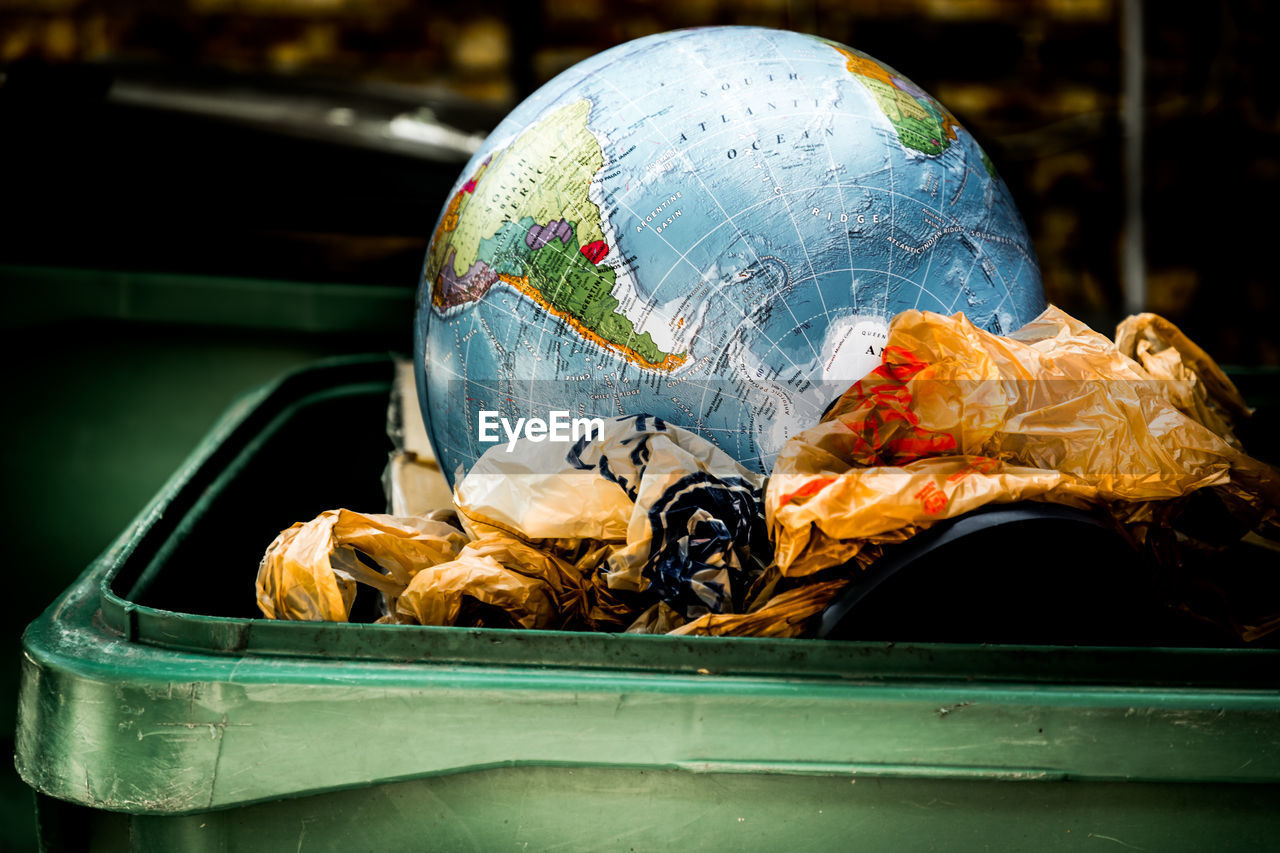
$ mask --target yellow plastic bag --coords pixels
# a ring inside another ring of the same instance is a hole
[[[766,516],[779,570],[787,577],[801,577],[850,561],[869,564],[885,544],[901,541],[939,520],[959,515],[989,503],[1031,499],[1105,508],[1139,540],[1162,527],[1155,522],[1164,502],[1209,487],[1254,529],[1274,528],[1280,487],[1278,472],[1239,451],[1230,432],[1230,415],[1247,412],[1235,389],[1199,349],[1190,349],[1171,324],[1136,318],[1121,329],[1127,348],[1161,370],[1155,375],[1105,338],[1053,307],[1011,336],[999,337],[978,329],[965,318],[908,310],[894,319],[881,366],[850,388],[818,425],[794,437],[780,453],[766,492]]]
[[[771,597],[755,610],[740,614],[706,614],[667,633],[675,635],[772,637],[778,638],[797,637],[807,633],[813,621],[848,583],[846,578],[808,583],[790,588]]]
[[[427,625],[457,625],[532,628],[586,627],[588,579],[567,560],[498,532],[467,544],[454,560],[425,568],[417,573],[397,600],[398,621]]]
[[[455,559],[468,539],[461,531],[440,519],[452,517],[452,513],[400,518],[386,515],[363,515],[343,509],[327,511],[311,521],[296,524],[281,533],[267,549],[259,567],[256,585],[258,606],[268,618],[317,621],[347,621],[359,582],[381,591],[388,610],[394,613],[397,599],[418,572],[427,567]],[[360,560],[357,551],[375,562],[382,570],[373,569]]]
[[[1241,447],[1232,430],[1233,422],[1252,413],[1233,383],[1206,352],[1166,319],[1150,312],[1128,317],[1117,327],[1116,348],[1122,353],[1138,362],[1153,378],[1167,380],[1166,393],[1179,410],[1210,428],[1235,448]]]

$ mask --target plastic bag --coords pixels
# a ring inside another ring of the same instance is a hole
[[[1170,501],[1207,488],[1248,527],[1269,532],[1276,527],[1280,480],[1276,471],[1242,453],[1230,432],[1230,416],[1247,411],[1239,395],[1211,361],[1166,322],[1134,317],[1120,328],[1125,347],[1160,370],[1154,375],[1106,339],[1054,307],[1012,335],[1002,338],[976,328],[966,319],[910,310],[893,319],[881,366],[858,382],[836,402],[820,424],[795,436],[781,451],[766,491],[766,514],[780,572],[786,577],[802,577],[853,560],[865,566],[879,555],[883,545],[903,540],[939,520],[960,515],[988,503],[1033,499],[1104,508],[1137,540],[1166,555]]]
[[[283,532],[266,552],[258,576],[259,606],[271,618],[346,620],[358,582],[382,592],[389,621],[415,624],[619,630],[631,624],[646,605],[659,597],[678,613],[674,625],[703,615],[739,612],[770,558],[762,507],[764,477],[745,469],[705,439],[646,415],[607,420],[600,435],[569,446],[520,440],[509,450],[499,445],[484,455],[457,487],[454,496],[461,528],[336,510]]]
[[[397,621],[426,625],[457,625],[554,629],[587,627],[589,575],[557,555],[535,548],[511,536],[495,532],[466,545],[454,560],[428,567],[417,573],[397,600]]]
[[[798,637],[807,632],[814,618],[820,615],[837,593],[847,585],[847,578],[820,581],[793,586],[765,600],[760,607],[741,614],[708,614],[668,632],[675,635],[781,637]]]
[[[413,517],[359,514],[345,509],[327,511],[311,521],[296,524],[281,533],[267,549],[259,567],[256,585],[258,606],[268,618],[317,621],[348,621],[358,582],[372,587],[382,594],[386,611],[395,612],[397,600],[418,572],[430,566],[455,560],[468,540],[459,529],[443,520],[454,516],[449,512]],[[374,569],[360,559],[362,553],[380,568]]]
[[[764,532],[762,504],[764,477],[745,468],[705,439],[651,416],[637,414],[604,421],[601,434],[570,447],[519,440],[510,451],[498,446],[485,453],[455,490],[455,503],[464,525],[474,537],[489,531],[507,531],[529,542],[565,543],[590,542],[605,548],[607,555],[600,572],[607,588],[621,592],[653,592],[688,619],[707,613],[738,612],[749,588],[769,561],[770,547]]]
[[[1209,355],[1166,319],[1150,312],[1129,317],[1116,328],[1116,349],[1141,364],[1145,371],[1154,378],[1171,381],[1165,388],[1169,399],[1179,410],[1208,427],[1234,447],[1241,448],[1233,432],[1233,422],[1252,413],[1235,386]]]

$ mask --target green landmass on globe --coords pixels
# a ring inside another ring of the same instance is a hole
[[[901,142],[908,147],[929,155],[937,155],[946,150],[957,137],[956,130],[959,126],[955,118],[934,100],[919,90],[911,91],[901,78],[897,78],[881,65],[873,60],[837,46],[832,47],[847,58],[847,69],[858,77],[873,94],[880,109],[893,125]]]
[[[450,212],[438,228],[431,247],[429,266],[442,270],[433,285],[433,303],[443,307],[481,299],[489,286],[501,281],[530,297],[548,312],[642,366],[670,370],[682,364],[685,356],[661,351],[648,333],[637,334],[631,321],[617,310],[619,301],[611,295],[616,277],[612,268],[596,266],[606,249],[597,208],[588,197],[589,182],[604,164],[600,144],[586,127],[590,103],[584,100],[571,103],[520,136],[492,162],[487,161],[450,202]],[[451,288],[450,283],[470,273],[486,284]],[[484,211],[468,217],[469,209]]]

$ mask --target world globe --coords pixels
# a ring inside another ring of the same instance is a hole
[[[879,363],[891,317],[907,308],[964,315],[995,334],[1016,329],[1046,308],[1037,262],[1021,216],[989,157],[949,111],[894,69],[854,49],[814,36],[760,28],[716,27],[653,35],[615,47],[572,67],[543,86],[502,121],[464,169],[441,214],[424,263],[416,317],[415,362],[419,396],[432,444],[450,479],[521,429],[534,440],[579,438],[567,428],[589,416],[650,415],[695,431],[751,469],[767,472],[787,437],[815,423],[832,400]]]

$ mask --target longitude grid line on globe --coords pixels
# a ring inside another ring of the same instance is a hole
[[[550,303],[554,304],[562,288],[567,284],[570,270],[567,266],[561,274],[560,280],[556,282],[547,298]],[[549,318],[544,318],[542,322],[538,324],[538,341],[534,348],[534,356],[541,360],[542,341]],[[532,384],[535,378],[532,374],[529,380],[530,396],[527,400],[526,418],[533,418],[534,414],[532,394]],[[561,192],[557,191],[558,206],[561,210],[565,210],[574,203],[573,200],[566,200]],[[538,126],[536,132],[547,133],[555,133],[559,136],[557,128],[548,127],[549,123],[544,121]],[[577,221],[581,222],[583,218],[580,214]],[[581,164],[574,164],[579,166],[581,172]],[[590,174],[586,178],[590,180]]]
[[[660,234],[653,235],[677,254],[676,262],[670,265],[667,271],[652,289],[651,294],[656,298],[658,292],[678,266],[685,263],[693,269],[699,280],[706,280],[704,274],[688,259],[688,255],[723,226],[727,224],[733,225],[738,232],[739,237],[748,247],[756,258],[756,262],[760,263],[760,258],[746,240],[745,235],[738,229],[733,217],[729,215],[719,200],[699,178],[700,183],[708,198],[715,202],[724,217],[723,221],[709,229],[693,244],[686,251],[682,253],[664,237]],[[726,304],[736,309],[744,321],[751,322],[749,315],[741,308],[729,300],[725,300]],[[618,203],[639,220],[645,218],[624,201],[619,199]],[[674,147],[669,138],[659,131],[665,145],[669,148]],[[719,295],[723,288],[717,283],[708,281]],[[757,204],[761,205],[766,204],[771,199],[765,199]],[[799,367],[794,362],[788,359],[792,367]],[[688,163],[691,173],[693,170],[693,163]],[[636,105],[628,99],[630,106]]]
[[[852,241],[845,235],[844,243],[848,259],[848,267],[850,274],[850,291],[856,303],[856,277],[852,275],[854,265]],[[837,166],[835,156],[828,139],[824,136],[822,140],[824,148],[827,153],[830,166],[830,173],[834,176],[843,165]],[[844,189],[837,180],[836,185],[840,202],[842,218],[847,216],[848,210]],[[829,315],[829,310],[824,310],[824,317]],[[826,308],[824,299],[824,309]]]
[[[784,192],[782,198],[797,237],[797,241],[804,253],[806,263],[809,267],[810,275],[816,282],[818,274],[814,268],[812,260],[809,254],[807,244],[795,218],[794,212]],[[813,288],[818,295],[823,315],[827,314],[829,309],[826,304],[825,298],[820,287]],[[779,54],[779,58],[785,64],[791,72],[796,73],[794,67],[786,57]],[[830,156],[830,148],[823,136],[823,141]],[[770,177],[776,179],[770,169]],[[843,208],[843,195],[841,201]]]
[[[733,216],[730,216],[720,202],[703,182],[703,189],[707,191],[708,196],[717,204],[725,218],[719,223],[710,229],[684,252],[679,254],[676,262],[670,265],[667,271],[652,289],[651,295],[654,299],[663,285],[681,263],[688,264],[697,275],[698,279],[712,286],[718,294],[723,289],[719,283],[708,280],[703,272],[696,267],[692,262],[688,260],[688,255],[702,244],[702,242],[709,238],[725,224],[733,224],[742,240],[752,251],[757,263],[762,263],[761,259],[750,245],[734,220]],[[742,321],[758,329],[759,328],[752,317],[731,301],[726,300],[722,302],[736,309],[742,316]],[[699,401],[698,411],[704,410],[707,403],[706,393],[711,390],[707,387],[694,384],[698,387],[704,392]],[[638,220],[643,217],[621,199],[617,203],[625,208]],[[696,424],[690,424],[700,432],[704,432],[711,429],[702,423],[702,419],[699,417]],[[792,368],[800,369],[792,358],[782,350],[777,350],[787,361]],[[654,234],[658,239],[663,241],[674,252],[680,252],[677,248],[659,234]],[[659,132],[663,139],[664,145],[669,149],[674,148],[669,138]],[[812,344],[808,339],[806,334],[806,341],[809,345],[816,359],[821,357],[813,349]],[[767,198],[757,204],[762,205],[768,203],[771,199]],[[711,430],[721,432],[732,433],[732,430],[725,429],[723,430]],[[777,349],[776,341],[770,351]],[[627,99],[631,106],[637,105],[633,102]],[[692,168],[692,163],[688,163],[689,167]]]
[[[688,160],[688,152],[682,152],[680,156],[686,163],[691,173],[707,195],[715,204],[720,211],[721,215],[728,219],[732,219],[718,197],[707,186],[695,164]],[[762,263],[759,255],[749,241],[747,237],[735,223],[735,228],[739,238],[751,252],[757,263]],[[604,83],[612,88],[627,101],[630,106],[637,107],[634,101],[610,81],[606,79]],[[812,353],[820,360],[820,356],[806,333],[802,329],[802,334]],[[661,129],[655,128],[668,147],[674,147],[670,139]],[[784,305],[799,328],[801,324],[784,300]],[[684,256],[681,257],[692,267],[700,277],[702,272]],[[671,244],[664,239],[668,246]],[[675,251],[675,247],[671,246],[672,250]],[[747,315],[743,312],[745,320]],[[791,366],[796,366],[793,361]],[[656,235],[661,239],[661,235]],[[717,285],[717,290],[721,289]]]
[[[701,137],[696,141],[686,146],[686,151],[691,153],[701,146],[705,145],[708,146],[714,141],[718,140],[723,135],[730,133],[730,130],[726,128],[721,132]],[[726,214],[727,218],[726,222],[736,225],[736,217],[745,213],[759,205],[768,204],[776,199],[772,196],[765,196],[767,197],[756,205],[752,205],[745,207],[739,207],[737,214],[731,215]],[[759,62],[755,59],[740,63],[717,66],[717,70],[721,70],[732,67],[749,67],[754,69],[759,67]],[[873,119],[873,115],[855,110],[850,111],[843,111],[843,114],[855,119],[861,119],[867,121]],[[811,116],[807,113],[780,113],[777,118],[807,118]],[[827,188],[828,185],[814,185],[816,186],[806,187],[788,191],[783,194],[800,193],[812,189]],[[652,293],[656,297],[661,286],[666,279],[674,269],[674,265],[664,276],[653,289]],[[688,249],[690,252],[698,246],[704,240],[708,238],[715,229],[707,233]],[[795,70],[794,66],[785,56],[779,55],[779,59],[791,70]],[[893,192],[895,191],[879,187],[869,186],[865,189],[878,192]],[[823,142],[828,154],[829,160],[834,163],[834,158],[831,153],[830,146],[824,138]],[[846,240],[846,248],[850,257],[850,265],[852,268],[852,246]],[[625,94],[620,92],[629,103],[634,106],[639,106],[638,102],[629,98]],[[691,110],[678,116],[682,119],[695,114],[695,110]],[[819,289],[818,296],[823,302],[824,310],[824,314],[828,313],[826,310],[825,301]],[[846,212],[845,207],[843,193],[841,193],[842,214]],[[812,269],[812,264],[810,261],[811,273],[811,277],[816,279],[816,274]],[[656,95],[656,91],[652,91],[644,97],[651,97]],[[628,205],[627,210],[634,215],[636,211]],[[683,82],[689,78],[678,78],[676,82]],[[671,147],[670,141],[664,137],[666,144]],[[795,282],[798,283],[809,279],[800,279]],[[790,361],[792,367],[796,366],[794,361]],[[719,200],[713,196],[713,200],[716,200],[719,204]],[[779,185],[775,179],[774,186]],[[812,345],[810,341],[810,349],[813,351]],[[626,195],[630,195],[630,190],[628,190]],[[739,237],[743,236],[739,230]],[[721,206],[722,211],[724,211],[723,204]],[[720,225],[714,227],[718,229]],[[704,70],[708,67],[703,66]],[[637,188],[641,185],[637,184]],[[794,223],[794,215],[792,218]]]

